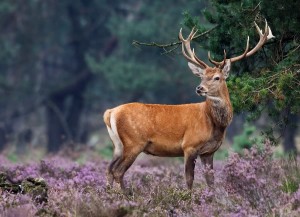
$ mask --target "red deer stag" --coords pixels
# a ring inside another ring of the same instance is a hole
[[[176,105],[164,105],[154,104],[132,103],[121,105],[112,109],[108,109],[104,114],[104,121],[107,127],[109,135],[114,145],[114,151],[113,158],[107,169],[107,185],[112,186],[114,179],[124,190],[123,175],[141,152],[157,156],[166,156],[171,157],[180,156],[184,156],[185,164],[185,175],[187,187],[191,189],[193,185],[195,161],[199,154],[202,162],[209,167],[213,169],[213,154],[220,146],[224,138],[226,129],[232,119],[233,115],[232,108],[225,79],[228,77],[231,63],[238,61],[255,53],[265,44],[267,40],[273,37],[270,29],[266,21],[264,35],[255,22],[260,39],[258,43],[253,49],[249,51],[249,36],[247,41],[247,45],[244,53],[236,57],[226,59],[226,53],[224,50],[224,60],[220,62],[212,60],[208,52],[209,59],[216,67],[210,67],[196,56],[194,50],[191,49],[190,43],[197,32],[192,30],[187,39],[184,39],[182,35],[182,29],[179,33],[179,38],[182,43],[182,53],[188,61],[188,65],[193,73],[202,79],[200,85],[196,87],[196,94],[206,97],[206,101],[200,103]],[[213,183],[213,175],[205,174],[206,182],[210,187]]]

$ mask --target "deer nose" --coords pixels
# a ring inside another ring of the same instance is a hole
[[[203,92],[204,91],[204,87],[201,85],[200,85],[196,87],[196,92],[199,93]]]

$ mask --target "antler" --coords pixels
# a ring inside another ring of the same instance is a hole
[[[218,62],[213,60],[212,58],[211,60],[210,51],[208,51],[208,55],[209,61],[215,65],[220,68],[223,68],[226,62],[226,51],[224,48],[224,58],[222,62]],[[248,49],[246,47],[246,53]]]
[[[187,39],[184,39],[182,35],[182,29],[181,27],[179,34],[179,38],[182,43],[182,52],[184,56],[185,56],[187,60],[203,69],[207,68],[208,66],[207,64],[198,58],[195,54],[194,49],[192,51],[191,48],[190,43],[192,39],[193,39],[197,32],[197,31],[193,30],[196,28],[193,28]],[[186,51],[187,49],[188,54],[187,56],[185,49]]]
[[[209,61],[215,65],[220,68],[223,68],[227,60],[229,60],[232,62],[235,62],[244,58],[252,55],[260,49],[267,41],[268,40],[274,37],[270,28],[268,25],[266,19],[265,22],[265,27],[264,34],[262,34],[262,31],[254,21],[254,23],[257,31],[259,35],[260,39],[256,46],[251,50],[248,53],[249,47],[249,37],[248,35],[246,48],[244,52],[244,53],[239,56],[228,59],[226,59],[224,56],[224,60],[222,62],[218,62],[213,60],[210,55],[210,52],[208,52],[208,55]],[[225,54],[225,51],[224,52]]]

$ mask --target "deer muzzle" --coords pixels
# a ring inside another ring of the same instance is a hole
[[[196,87],[196,92],[198,95],[205,96],[207,94],[208,90],[205,86],[201,85],[200,85]]]

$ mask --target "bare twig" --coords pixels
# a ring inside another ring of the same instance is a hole
[[[153,46],[157,47],[162,48],[165,50],[164,54],[169,53],[176,49],[182,42],[180,41],[178,41],[166,44],[162,44],[154,42],[146,43],[148,42],[141,42],[134,40],[133,39],[132,45],[137,46]],[[212,28],[202,33],[195,36],[194,39],[196,39],[204,36],[208,34],[212,31],[216,29],[219,26],[217,25]],[[168,50],[165,48],[173,47],[176,46],[176,48],[171,48],[173,49]]]

